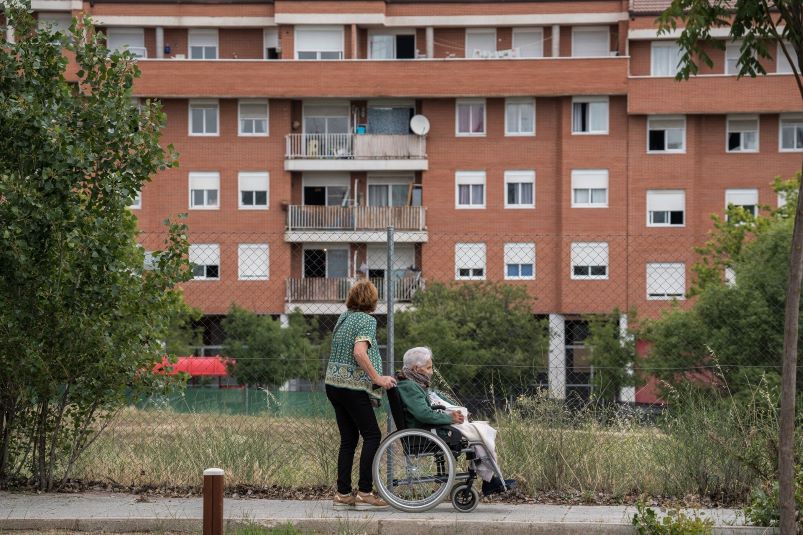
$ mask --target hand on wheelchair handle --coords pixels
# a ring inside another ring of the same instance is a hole
[[[395,378],[391,376],[381,376],[374,382],[379,386],[387,390],[388,389],[395,387],[397,383]]]

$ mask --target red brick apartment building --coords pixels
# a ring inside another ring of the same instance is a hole
[[[537,297],[534,313],[549,315],[551,331],[549,382],[553,396],[563,397],[581,366],[567,327],[582,314],[636,307],[641,317],[653,316],[688,289],[694,248],[711,228],[710,213],[723,213],[728,202],[753,207],[779,203],[769,184],[776,175],[791,177],[799,167],[803,143],[803,107],[787,62],[767,60],[768,77],[736,80],[738,45],[711,52],[715,65],[684,84],[673,81],[677,62],[676,34],[657,36],[655,17],[667,3],[660,0],[461,0],[272,0],[198,1],[33,0],[39,18],[63,26],[71,15],[88,12],[107,35],[110,48],[127,47],[141,58],[135,96],[162,100],[168,119],[163,138],[181,153],[180,167],[161,173],[143,189],[136,209],[146,248],[158,246],[164,218],[188,211],[197,279],[185,285],[187,300],[210,315],[223,315],[233,301],[261,313],[282,315],[297,307],[307,314],[339,314],[347,282],[366,264],[372,277],[384,278],[385,225],[395,224],[399,266],[414,266],[415,278],[400,275],[396,298],[402,307],[422,277],[427,280],[508,279],[524,285]],[[422,126],[411,129],[410,118],[417,115]]]

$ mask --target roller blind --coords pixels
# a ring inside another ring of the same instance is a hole
[[[685,192],[682,190],[652,190],[647,192],[647,207],[648,211],[684,211],[685,205]]]

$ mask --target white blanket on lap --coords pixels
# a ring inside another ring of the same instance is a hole
[[[495,443],[497,431],[485,421],[476,421],[468,422],[468,410],[464,407],[458,406],[438,395],[438,392],[430,391],[428,393],[431,404],[444,406],[448,412],[458,411],[462,413],[465,419],[465,423],[461,424],[452,424],[452,426],[460,431],[469,441],[476,442],[481,442],[484,446],[477,446],[477,456],[481,459],[486,458],[490,458],[491,462],[479,462],[476,467],[478,475],[485,481],[490,481],[496,473],[491,467],[491,463],[498,466]]]

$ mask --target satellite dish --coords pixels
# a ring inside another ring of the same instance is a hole
[[[425,116],[421,115],[416,115],[411,118],[410,123],[410,128],[412,132],[420,136],[426,135],[430,129],[430,125],[429,121]]]

